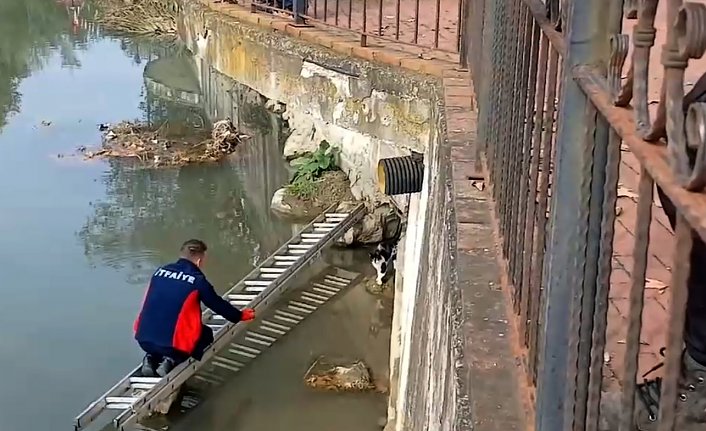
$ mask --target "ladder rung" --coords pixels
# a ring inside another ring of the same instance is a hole
[[[285,331],[278,329],[275,328],[268,325],[263,325],[265,324],[261,325],[260,329],[268,331],[281,336],[286,334],[286,331]]]
[[[289,302],[291,303],[289,304],[294,305],[300,308],[302,308],[311,312],[315,311],[318,308],[309,304],[303,303],[299,301],[295,301],[293,300]]]
[[[290,251],[293,254],[299,255],[303,255],[306,254],[307,250],[304,250],[294,249]]]
[[[274,280],[280,277],[281,273],[274,274],[270,273],[261,273],[261,278],[270,280]]]
[[[237,348],[241,349],[244,351],[249,352],[255,354],[260,354],[261,352],[262,351],[245,345],[239,344],[238,344],[233,345]]]
[[[107,404],[106,405],[106,409],[113,410],[124,410],[128,409],[132,407],[132,404],[114,403],[109,403]]]
[[[158,377],[130,377],[130,380],[129,378],[130,383],[147,383],[156,384],[162,379]]]
[[[299,259],[299,257],[298,256],[282,255],[278,255],[274,256],[275,261],[276,260],[283,261],[295,261]]]
[[[276,273],[280,274],[286,271],[286,269],[281,268],[263,267],[265,268],[260,268],[260,272],[263,273]]]
[[[275,261],[274,265],[279,266],[284,266],[288,267],[293,265],[294,263],[294,261]]]
[[[312,232],[315,232],[327,234],[333,230],[333,228],[317,228]]]
[[[349,281],[351,280],[347,279],[333,275],[328,275],[324,278],[327,278],[347,284],[351,282]]]
[[[156,384],[148,383],[131,383],[131,387],[132,389],[141,390],[147,390],[152,389],[155,385]]]
[[[239,350],[233,349],[229,349],[229,352],[234,354],[239,355],[244,357],[253,359],[257,357],[257,355],[247,352]]]
[[[213,363],[213,365],[223,368],[225,368],[232,371],[237,372],[241,369],[240,368],[214,360],[212,363]]]
[[[293,250],[307,250],[313,247],[311,245],[297,244],[291,244],[287,247]]]
[[[273,322],[269,320],[263,320],[261,325],[267,325],[272,327],[283,331],[287,331],[291,330],[291,327],[290,327]]]
[[[318,243],[319,241],[319,239],[306,238],[302,238],[302,243],[313,244]]]
[[[255,292],[259,293],[264,291],[265,289],[266,291],[266,287],[262,286],[247,286],[245,289],[245,291],[251,292]]]
[[[240,367],[240,368],[244,367],[245,364],[242,363],[223,356],[217,356],[213,359],[225,363],[226,363],[235,367]]]
[[[328,296],[333,296],[338,293],[340,289],[322,284],[318,283],[313,283],[312,282],[313,290],[317,291],[321,293],[327,293],[330,295]]]
[[[279,314],[275,314],[274,318],[279,319],[277,320],[283,321],[289,323],[291,323],[295,325],[299,323],[299,321],[298,320],[289,318],[285,316]]]
[[[211,319],[217,321],[225,321],[226,319],[222,316],[216,314],[212,314],[214,315],[211,315]]]
[[[305,317],[286,311],[282,310],[278,310],[275,315],[279,314],[286,317],[290,318],[295,319],[298,321],[302,321],[304,318]]]
[[[257,295],[248,294],[244,294],[240,293],[242,294],[230,294],[229,293],[228,298],[232,300],[251,300],[256,299]]]
[[[258,338],[253,337],[249,336],[246,336],[245,339],[247,341],[256,344],[262,345],[268,347],[272,345],[272,343],[270,342],[265,341]]]
[[[232,305],[240,307],[246,306],[252,301],[246,300],[231,300],[230,303]]]
[[[330,217],[343,218],[344,219],[348,217],[350,215],[347,213],[326,213],[325,215],[326,217]]]
[[[215,384],[219,384],[220,382],[219,380],[213,379],[206,376],[204,376],[200,374],[196,374],[194,377],[197,379],[204,381],[208,383]]]
[[[106,403],[111,404],[127,404],[131,405],[135,403],[139,398],[135,397],[124,397],[114,396],[110,396],[105,398]]]
[[[315,223],[312,225],[316,228],[327,228],[331,229],[334,228],[338,226],[338,223]]]
[[[324,234],[318,234],[306,233],[302,233],[301,236],[302,238],[319,239],[323,238],[326,235]]]
[[[334,286],[345,287],[349,283],[337,281],[328,276],[327,275],[324,279],[325,282],[329,283]]]
[[[244,283],[247,286],[267,286],[272,283],[270,282],[272,281],[256,280],[245,280]]]
[[[326,302],[329,298],[328,298],[324,296],[309,292],[305,291],[306,292],[302,292],[301,296],[302,298],[315,303],[322,304]]]
[[[275,342],[277,339],[273,337],[261,334],[253,331],[248,331],[247,335],[267,341],[271,343]]]

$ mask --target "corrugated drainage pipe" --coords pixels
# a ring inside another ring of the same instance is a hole
[[[424,164],[421,156],[412,156],[398,157],[381,159],[378,163],[378,183],[380,191],[388,195],[397,195],[421,192],[422,188],[424,173]]]

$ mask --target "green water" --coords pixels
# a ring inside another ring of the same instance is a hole
[[[107,36],[83,18],[91,16],[90,5],[84,5],[78,27],[73,27],[71,10],[51,0],[0,0],[0,260],[3,264],[0,298],[0,431],[47,431],[70,429],[74,415],[121,377],[141,358],[132,338],[131,325],[146,283],[155,266],[175,259],[180,242],[189,237],[200,237],[209,244],[211,253],[206,272],[218,289],[225,289],[292,235],[291,227],[272,218],[267,208],[272,192],[286,179],[275,118],[264,132],[255,130],[253,141],[228,163],[149,172],[114,162],[93,161],[89,163],[70,156],[78,146],[96,146],[101,140],[96,124],[137,118],[157,121],[167,116],[209,118],[198,106],[181,107],[150,92],[143,74],[146,63],[171,54],[169,49]]]
[[[4,263],[0,285],[0,431],[50,431],[70,429],[74,416],[139,362],[141,355],[132,338],[132,323],[153,267],[175,259],[180,242],[190,237],[203,238],[211,249],[206,272],[216,288],[224,291],[290,237],[295,228],[269,215],[270,196],[289,178],[280,153],[284,136],[281,119],[265,111],[262,97],[203,66],[199,69],[187,52],[141,40],[111,36],[90,22],[94,12],[90,4],[71,0],[0,0],[0,262]],[[313,359],[324,354],[365,360],[379,383],[387,380],[390,315],[390,300],[372,296],[359,285],[311,316],[226,386],[211,395],[196,409],[166,420],[172,431],[290,430],[323,431],[377,431],[386,406],[385,394],[333,394],[310,391],[302,383],[302,376]],[[158,125],[167,119],[178,124],[207,125],[216,116],[229,116],[252,137],[225,163],[148,171],[130,164],[95,160],[87,162],[74,155],[78,146],[94,147],[101,142],[97,124],[138,118]],[[330,263],[361,272],[373,272],[364,250],[357,253],[333,252]]]

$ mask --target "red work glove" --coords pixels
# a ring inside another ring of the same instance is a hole
[[[251,308],[246,308],[241,311],[241,321],[251,321],[255,319],[255,310]]]

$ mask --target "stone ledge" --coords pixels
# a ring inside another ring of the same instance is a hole
[[[213,3],[208,0],[198,0],[203,4],[213,10],[228,15],[237,20],[253,25],[268,28],[274,32],[280,32],[307,42],[320,45],[347,56],[353,56],[394,67],[401,67],[412,72],[429,75],[439,78],[447,77],[452,78],[459,76],[458,66],[456,62],[438,58],[424,59],[412,52],[405,51],[406,45],[388,41],[379,41],[369,38],[368,47],[361,47],[360,38],[356,32],[315,23],[310,27],[295,26],[291,19],[273,16],[263,12],[253,14],[248,7],[223,3]]]
[[[442,78],[447,131],[447,144],[452,166],[453,198],[456,219],[457,253],[456,264],[457,280],[462,312],[461,324],[458,329],[462,353],[460,374],[469,399],[472,425],[465,427],[477,431],[506,431],[527,429],[528,421],[521,389],[523,376],[522,357],[514,347],[514,327],[509,323],[510,315],[501,283],[501,268],[499,264],[493,226],[489,192],[473,185],[477,178],[484,178],[478,159],[477,136],[477,104],[469,72],[445,71]]]

